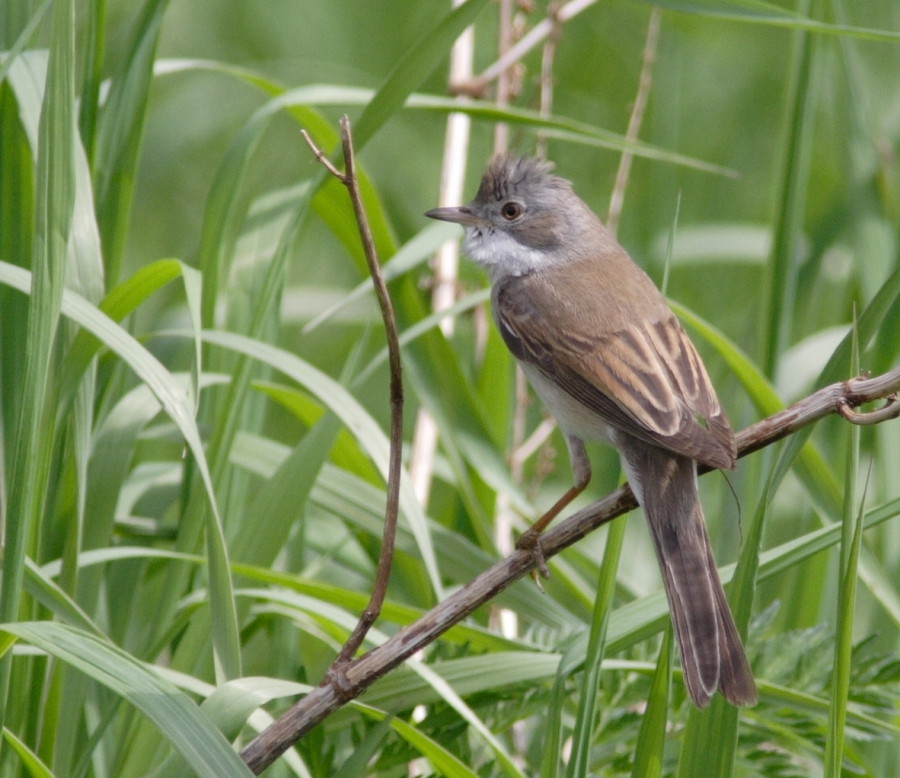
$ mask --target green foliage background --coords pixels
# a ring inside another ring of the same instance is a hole
[[[398,551],[386,608],[369,643],[407,624],[498,558],[492,524],[500,493],[526,524],[571,483],[561,441],[554,436],[517,479],[508,466],[516,413],[515,369],[493,329],[483,327],[484,277],[468,264],[460,269],[461,314],[449,339],[430,317],[429,257],[455,230],[421,216],[437,202],[446,120],[448,51],[460,28],[475,22],[477,73],[496,59],[497,6],[470,0],[454,14],[443,1],[5,0],[0,10],[0,497],[4,530],[0,645],[1,775],[45,776],[248,775],[236,751],[325,671],[368,598],[379,549],[387,456],[387,374],[380,322],[367,280],[347,194],[316,163],[298,134],[302,127],[331,150],[341,112],[352,117],[378,249],[389,273],[404,344],[407,440],[423,407],[436,418],[440,436],[430,500],[419,506],[405,478]],[[379,775],[513,776],[892,775],[900,755],[900,534],[900,449],[896,422],[860,430],[834,418],[741,462],[736,475],[702,479],[707,516],[724,572],[760,685],[760,705],[739,712],[716,700],[707,711],[691,710],[672,664],[667,613],[651,548],[640,520],[619,520],[554,560],[546,596],[522,581],[496,600],[518,617],[516,636],[502,636],[485,609],[316,729],[267,773],[274,776]],[[769,3],[762,0],[664,0],[652,88],[618,237],[668,294],[696,340],[737,429],[829,382],[897,366],[900,353],[900,177],[900,6],[890,0]],[[601,214],[606,210],[637,85],[651,4],[612,0],[589,7],[563,27],[556,51],[552,118],[535,122],[540,48],[525,57],[521,92],[509,112],[475,106],[466,187],[473,194],[499,118],[508,121],[515,147],[531,152],[542,129],[558,169]],[[614,455],[598,447],[591,496],[603,494],[620,479]],[[524,410],[529,433],[544,411],[534,402]],[[544,18],[542,1],[525,22]]]

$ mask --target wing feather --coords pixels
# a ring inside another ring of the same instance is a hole
[[[622,321],[618,327],[598,335],[597,330],[584,324],[594,312],[556,306],[551,312],[530,277],[514,277],[494,286],[494,315],[505,342],[517,359],[532,365],[577,400],[613,426],[646,441],[714,467],[733,468],[736,453],[732,430],[696,349],[667,305],[662,308],[662,315],[651,321]],[[546,327],[551,315],[560,326]]]

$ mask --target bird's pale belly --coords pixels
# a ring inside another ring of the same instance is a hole
[[[596,440],[614,445],[614,430],[601,419],[596,413],[585,406],[555,384],[532,365],[520,363],[526,376],[538,395],[556,419],[565,434],[585,440]]]

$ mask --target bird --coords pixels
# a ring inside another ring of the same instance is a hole
[[[718,574],[698,493],[697,464],[733,470],[737,455],[734,434],[698,352],[657,287],[574,190],[570,181],[554,174],[553,163],[535,157],[501,154],[490,160],[474,200],[464,206],[432,208],[425,216],[462,225],[465,231],[465,251],[490,277],[492,314],[502,338],[536,392],[558,422],[568,448],[575,483],[519,540],[518,547],[533,549],[536,567],[547,574],[540,547],[540,533],[588,485],[592,474],[585,441],[603,441],[615,447],[632,490],[648,521],[672,616],[687,692],[695,705],[705,707],[717,690],[734,706],[754,705],[758,694],[752,671]]]

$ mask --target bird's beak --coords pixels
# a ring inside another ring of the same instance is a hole
[[[461,206],[459,207],[444,207],[432,209],[425,213],[427,217],[468,226],[474,225],[480,221],[468,206]]]

